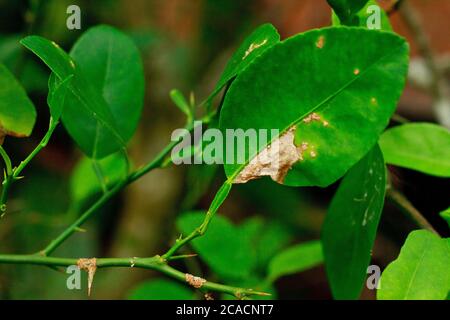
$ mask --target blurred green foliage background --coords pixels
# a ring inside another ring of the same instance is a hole
[[[183,115],[170,103],[169,91],[176,87],[187,95],[192,91],[198,101],[204,99],[214,86],[227,60],[243,38],[261,23],[271,22],[279,29],[282,37],[329,24],[330,13],[325,1],[217,0],[132,0],[84,0],[0,0],[0,61],[9,67],[22,83],[38,109],[38,122],[30,139],[7,138],[5,145],[15,164],[26,156],[45,132],[49,116],[46,103],[48,70],[20,46],[18,40],[28,34],[38,34],[53,40],[68,50],[81,33],[93,25],[108,24],[118,27],[132,37],[141,51],[145,67],[147,87],[144,114],[129,151],[136,166],[145,163],[169,142],[171,131],[184,125]],[[297,243],[319,239],[321,224],[336,185],[327,189],[307,188],[297,189],[280,186],[265,179],[236,187],[222,209],[217,223],[224,223],[235,240],[226,247],[231,258],[224,261],[217,260],[218,267],[203,257],[177,262],[178,268],[218,281],[241,286],[262,286],[281,299],[306,298],[315,299],[331,297],[323,267],[318,266],[301,273],[281,277],[269,289],[260,282],[267,275],[269,261],[281,250]],[[78,257],[109,257],[150,256],[163,252],[189,223],[178,218],[182,212],[206,209],[224,177],[222,168],[207,166],[189,166],[155,171],[127,189],[84,226],[85,231],[76,234],[55,253],[59,256]],[[92,199],[73,204],[72,172],[82,156],[61,126],[53,137],[50,144],[25,172],[26,178],[13,188],[8,216],[0,224],[0,249],[2,253],[35,253],[77,216],[78,209],[87,206]],[[82,290],[67,290],[66,285],[67,274],[43,267],[0,265],[0,299],[87,299],[85,278]],[[178,283],[167,284],[159,274],[144,270],[112,269],[98,272],[94,281],[93,299],[141,298],[202,297]],[[448,204],[449,182],[404,170],[393,171],[397,184],[445,235],[445,225],[436,214]],[[396,257],[403,240],[414,225],[405,221],[397,211],[386,205],[373,255],[373,263],[383,267]],[[424,94],[409,88],[400,104],[400,113],[417,120],[431,120],[430,101]],[[82,11],[82,31],[66,29],[66,10],[69,4],[78,4]],[[424,13],[446,10],[450,16],[450,7],[442,1],[435,1],[435,7],[426,7]],[[450,44],[442,46],[431,27],[433,45],[439,53],[450,52]],[[394,27],[402,34],[405,29],[398,17],[393,16]],[[246,266],[250,253],[254,255],[248,274],[239,274]],[[362,299],[374,299],[374,291],[365,290]],[[223,269],[238,272],[230,277]],[[156,278],[158,282],[144,282]]]

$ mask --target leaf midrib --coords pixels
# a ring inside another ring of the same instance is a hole
[[[414,270],[407,287],[403,300],[407,300],[408,298],[409,293],[412,287],[412,283],[414,282],[414,279],[419,269],[419,267],[422,263],[426,254],[426,249],[430,240],[431,239],[427,238],[425,243],[422,247],[422,252],[418,262],[417,262]]]

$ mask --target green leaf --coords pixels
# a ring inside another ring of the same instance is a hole
[[[119,132],[124,141],[129,141],[135,132],[142,112],[144,100],[145,84],[142,60],[139,51],[134,43],[127,35],[112,27],[101,25],[90,29],[81,36],[72,48],[70,55],[76,62],[83,74],[89,81],[97,93],[101,95],[111,111]],[[66,122],[72,121],[71,117],[66,117]]]
[[[239,227],[239,228],[246,236],[250,242],[253,250],[256,256],[257,264],[258,268],[265,271],[270,260],[292,240],[291,234],[286,227],[276,221],[265,221],[259,217],[253,217],[243,222]]]
[[[446,220],[450,228],[450,206],[449,208],[441,212],[440,215],[444,220]]]
[[[12,74],[3,64],[0,64],[0,145],[3,141],[3,138],[7,135],[19,137],[26,137],[30,135],[34,126],[36,118],[36,111],[33,104],[28,97],[25,91]]]
[[[429,123],[410,123],[395,127],[384,132],[380,139],[380,145],[387,163],[398,166],[422,172],[428,174],[441,177],[450,177],[450,138],[450,131],[443,127]]]
[[[425,230],[419,230],[411,232],[401,250],[398,258],[389,265],[382,274],[380,282],[380,288],[377,292],[377,298],[380,300],[445,300],[450,290],[450,244],[449,239],[442,239],[430,232]]]
[[[170,96],[175,105],[190,119],[192,119],[192,112],[191,107],[183,95],[179,90],[174,89],[170,91]]]
[[[345,25],[351,25],[354,17],[366,4],[369,0],[327,0],[328,4],[332,7],[334,11],[340,19]]]
[[[100,171],[101,172],[96,172],[94,165],[94,160],[85,157],[80,160],[73,172],[70,182],[70,186],[72,201],[77,204],[82,204],[91,197],[100,192],[106,187],[108,189],[116,185],[125,179],[127,175],[128,162],[123,153],[117,153],[97,161],[97,165]],[[100,173],[101,180],[99,180],[99,175]]]
[[[265,52],[274,45],[280,41],[280,36],[274,26],[270,24],[263,24],[247,37],[236,51],[228,62],[214,90],[208,99],[208,101],[212,100],[226,84],[246,69],[254,60]]]
[[[51,69],[54,74],[49,80],[50,90],[53,90],[57,83],[73,75],[73,79],[70,85],[70,93],[66,98],[64,112],[62,116],[64,125],[71,136],[77,143],[85,154],[93,158],[101,158],[115,152],[124,147],[125,143],[123,139],[119,133],[111,112],[103,98],[93,87],[76,64],[74,60],[55,43],[38,36],[30,36],[23,39],[21,43],[35,54]]]
[[[323,259],[321,241],[310,241],[312,242],[303,243],[289,248],[275,256],[271,261],[268,268],[268,278],[270,282],[272,282],[281,277],[287,275],[298,273],[314,267],[322,263]]]
[[[373,11],[374,6],[377,6],[376,10],[379,10],[380,26],[380,30],[388,31],[392,31],[392,27],[388,16],[384,10],[379,6],[376,0],[369,0],[362,10],[360,10],[351,20],[347,22],[347,25],[353,26],[368,27],[368,24],[372,22],[376,17],[373,15],[379,13]],[[333,10],[332,15],[332,22],[333,26],[345,25],[345,23],[341,23],[339,18]]]
[[[378,225],[383,208],[386,182],[386,172],[383,158],[378,146],[377,146],[349,171],[341,183],[333,199],[326,216],[322,231],[322,240],[327,274],[334,298],[339,299],[356,299],[360,296],[366,277],[367,268],[371,259],[371,252],[374,242]]]
[[[128,300],[193,300],[194,296],[193,292],[186,287],[181,284],[177,282],[161,279],[157,279],[153,280],[147,281],[141,283],[131,290],[131,291],[128,295]]]
[[[201,237],[193,240],[192,245],[195,250],[203,260],[207,263],[209,267],[221,277],[229,279],[242,279],[249,276],[255,265],[255,256],[246,235],[235,226],[225,217],[218,215],[209,223],[208,231]],[[176,222],[177,228],[185,235],[189,234],[202,223],[205,216],[205,212],[192,212],[181,215]]]
[[[47,100],[53,122],[53,126],[57,124],[60,118],[63,111],[64,106],[66,97],[73,77],[73,75],[71,75],[63,81],[58,85],[57,85],[53,91],[49,89],[49,94]]]
[[[138,51],[132,42],[125,35],[110,27],[100,26],[91,29],[83,35],[75,45],[71,53],[74,58],[69,57],[64,51],[55,44],[43,38],[35,36],[28,37],[22,40],[22,44],[32,51],[46,63],[56,76],[51,77],[50,85],[52,89],[56,84],[70,75],[74,75],[62,117],[63,122],[69,133],[86,155],[92,158],[100,159],[123,148],[134,132],[142,111],[144,88],[142,65]]]
[[[39,65],[34,59],[23,59],[23,48],[20,44],[20,40],[23,36],[19,34],[9,34],[7,35],[0,35],[0,63],[2,63],[12,71],[16,71],[15,73],[19,81],[28,93],[35,92],[44,93],[47,89],[46,83],[48,78],[46,70]]]
[[[327,186],[337,180],[372,148],[387,125],[403,90],[408,66],[408,45],[405,40],[391,33],[355,28],[342,27],[313,30],[288,39],[276,45],[249,66],[232,84],[226,96],[220,118],[221,130],[242,128],[243,130],[278,129],[285,144],[280,143],[281,153],[285,154],[273,180],[292,186]],[[260,177],[260,173],[244,177],[244,173],[262,168],[246,166],[259,153],[266,150],[268,143],[258,143],[257,148],[241,150],[226,149],[227,158],[236,159],[238,154],[245,155],[244,164],[227,162],[224,167],[227,176],[235,182],[243,182]],[[276,168],[277,160],[272,158],[270,170]],[[295,135],[293,144],[291,135]]]

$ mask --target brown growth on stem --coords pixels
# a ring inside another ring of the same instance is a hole
[[[88,259],[86,259],[82,258],[77,261],[77,265],[79,269],[86,271],[88,274],[88,296],[90,296],[91,292],[92,285],[94,277],[97,267],[97,262],[96,258]]]
[[[207,281],[204,279],[203,278],[194,276],[191,274],[186,273],[185,275],[185,279],[188,284],[193,287],[197,289],[201,288]]]

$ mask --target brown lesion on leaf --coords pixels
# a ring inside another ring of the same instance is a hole
[[[12,131],[5,129],[3,125],[0,122],[0,145],[3,144],[4,140],[6,136],[11,136],[17,138],[24,138],[30,136],[26,134],[23,134]]]
[[[360,73],[360,69],[356,68],[355,68],[353,72],[355,76],[356,75],[359,75]]]
[[[316,45],[317,48],[322,49],[324,47],[325,43],[325,38],[322,34],[317,40],[315,45]]]
[[[188,273],[186,273],[185,276],[185,281],[191,286],[197,289],[200,289],[207,281],[204,279],[200,277],[198,277]]]
[[[88,259],[84,258],[82,258],[77,261],[77,265],[80,270],[85,270],[88,274],[88,296],[90,296],[92,287],[93,280],[97,269],[97,259],[95,258]]]
[[[253,158],[239,173],[232,183],[238,184],[242,184],[252,180],[260,178],[264,176],[268,176],[276,182],[282,184],[293,165],[300,161],[304,161],[306,153],[312,160],[318,156],[316,149],[305,140],[298,146],[294,143],[297,126],[295,125],[280,136]],[[322,117],[315,112],[303,119],[303,123],[310,123],[314,121],[320,121],[325,127],[329,126],[329,122],[322,119]]]
[[[267,43],[267,39],[265,39],[260,43],[252,43],[245,53],[244,57],[241,59],[243,60],[252,52],[256,49],[266,44]]]
[[[252,159],[248,164],[239,174],[233,182],[239,184],[265,176],[270,176],[275,181],[282,184],[288,172],[294,164],[303,159],[301,150],[304,146],[297,147],[294,142],[296,126],[292,126],[290,129],[279,137]]]
[[[308,124],[314,122],[322,122],[323,126],[327,127],[328,125],[329,127],[329,122],[323,119],[319,114],[315,113],[311,113],[311,114],[304,118],[303,121],[304,123]]]

